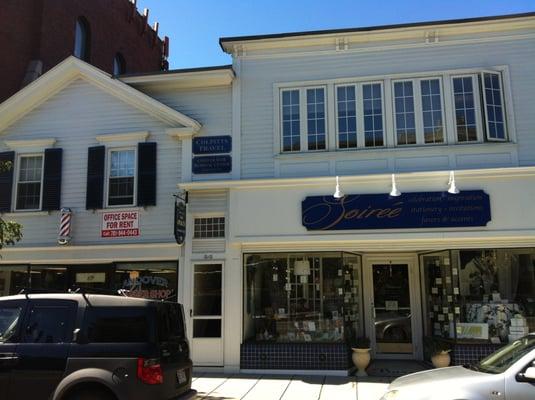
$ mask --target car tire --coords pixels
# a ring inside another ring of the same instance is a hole
[[[115,396],[108,391],[100,388],[83,388],[85,389],[75,391],[75,392],[67,396],[65,400],[117,400]]]

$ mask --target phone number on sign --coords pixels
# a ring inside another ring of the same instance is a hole
[[[105,230],[101,231],[101,237],[109,238],[110,237],[124,237],[135,236],[139,236],[139,229],[121,229],[117,230]]]

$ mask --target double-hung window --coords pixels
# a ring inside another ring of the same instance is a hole
[[[378,82],[373,82],[369,83],[345,84],[336,86],[336,99],[337,135],[338,149],[347,149],[367,147],[379,147],[384,146],[384,127],[383,94],[382,83]]]
[[[306,150],[311,151],[326,150],[327,146],[326,94],[325,87],[311,87],[307,88],[285,89],[281,90],[281,120],[282,144],[281,148],[283,152],[296,152]]]
[[[481,72],[481,84],[483,92],[483,97],[486,126],[487,140],[492,141],[505,141],[507,138],[506,132],[505,115],[502,86],[501,74],[497,72]]]
[[[480,140],[481,132],[478,83],[476,75],[452,76],[452,87],[455,117],[456,140],[460,143],[472,142],[476,142]]]
[[[136,181],[136,151],[133,147],[128,149],[110,149],[109,154],[108,194],[108,206],[130,206],[135,205]]]
[[[399,146],[421,144],[437,144],[445,142],[445,130],[441,78],[422,78],[418,79],[413,79],[397,80],[393,81],[393,105],[395,118],[394,119],[396,143]]]
[[[35,154],[31,155],[20,155],[18,159],[17,184],[16,191],[16,210],[33,211],[41,209],[42,195],[43,166],[44,158],[42,154]]]

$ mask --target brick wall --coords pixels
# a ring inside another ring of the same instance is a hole
[[[112,73],[114,55],[120,51],[126,62],[126,73],[158,71],[162,69],[162,42],[129,0],[2,0],[2,11],[0,15],[0,73],[2,77],[0,81],[0,101],[4,100],[20,89],[27,69],[31,60],[42,60],[44,73],[73,53],[76,18],[82,16],[88,21],[90,29],[90,63],[101,69]]]

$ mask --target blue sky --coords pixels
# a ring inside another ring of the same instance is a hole
[[[438,0],[434,2],[417,0],[225,0],[138,0],[138,9],[150,8],[149,22],[153,24],[157,20],[160,24],[160,36],[166,35],[170,37],[170,68],[196,67],[231,63],[230,57],[221,51],[218,42],[219,37],[313,30],[344,28],[447,19],[465,18],[535,11],[535,0]]]

